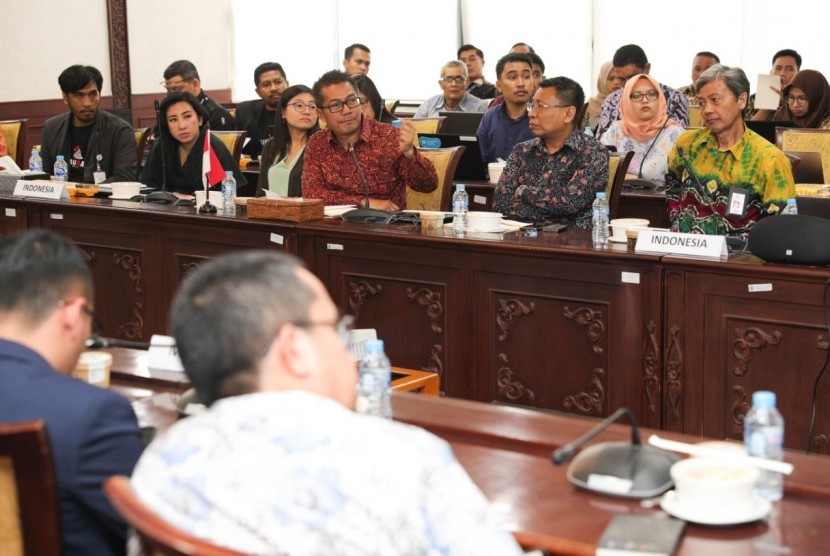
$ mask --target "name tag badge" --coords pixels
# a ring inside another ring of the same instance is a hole
[[[106,173],[102,171],[97,171],[93,173],[94,183],[95,185],[103,183],[106,179]]]
[[[731,216],[745,216],[747,201],[750,193],[748,190],[739,188],[731,188],[728,199],[728,207],[727,214]]]

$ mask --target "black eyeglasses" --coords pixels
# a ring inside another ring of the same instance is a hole
[[[638,102],[653,101],[657,99],[659,95],[658,91],[654,90],[650,90],[645,92],[638,91],[630,94],[629,97],[631,101]]]
[[[344,347],[348,347],[354,322],[354,317],[348,314],[340,316],[335,322],[318,322],[302,321],[292,322],[295,326],[303,328],[318,327],[333,327]]]
[[[323,106],[324,109],[328,109],[330,112],[335,113],[342,111],[344,106],[348,106],[350,108],[354,108],[358,107],[361,103],[361,99],[358,97],[348,97],[345,101],[335,100],[330,102],[327,106]]]
[[[446,76],[442,78],[442,82],[449,84],[463,84],[466,82],[466,78],[462,76]]]

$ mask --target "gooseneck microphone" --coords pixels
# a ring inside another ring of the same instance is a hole
[[[91,349],[118,347],[133,349],[147,350],[150,346],[150,342],[141,342],[102,337],[97,335],[92,335],[85,343],[86,348]]]
[[[348,150],[355,164],[363,186],[365,195],[364,208],[359,208],[348,211],[342,215],[342,219],[347,222],[370,223],[389,223],[393,218],[393,213],[377,209],[370,208],[370,196],[369,187],[361,166],[357,157],[352,143],[348,143]]]
[[[154,99],[155,114],[157,119],[155,128],[159,130],[159,135],[158,139],[160,143],[159,151],[161,156],[162,174],[162,191],[166,192],[166,167],[163,141],[162,140],[160,120],[161,122],[160,107],[160,103],[158,99]]]
[[[611,415],[602,421],[575,441],[567,444],[555,450],[552,455],[552,460],[555,465],[560,465],[568,461],[574,456],[575,452],[589,441],[605,430],[612,424],[616,422],[621,416],[626,415],[632,425],[631,436],[631,444],[639,446],[641,443],[637,421],[635,415],[629,408],[621,407]]]
[[[635,415],[629,408],[622,407],[573,442],[564,445],[553,452],[551,458],[555,465],[560,465],[571,459],[578,450],[625,414],[631,423],[631,442],[605,442],[592,445],[581,451],[573,460],[567,471],[567,479],[577,487],[591,491],[621,497],[638,499],[654,497],[668,490],[673,484],[669,472],[670,468],[679,458],[674,454],[646,445],[642,445]]]

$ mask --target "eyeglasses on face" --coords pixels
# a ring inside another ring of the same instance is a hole
[[[166,81],[162,81],[160,84],[166,89],[167,93],[181,92],[185,90],[185,86],[194,80],[183,80],[181,79],[177,81],[169,83]]]
[[[332,327],[338,335],[340,340],[344,347],[348,347],[354,322],[354,317],[351,315],[342,315],[334,322],[319,322],[301,321],[293,322],[294,325],[301,328],[322,327]]]
[[[338,100],[331,101],[327,106],[323,106],[324,109],[328,109],[332,113],[336,113],[342,111],[344,106],[348,106],[350,108],[354,108],[358,107],[362,103],[359,97],[354,96],[348,98],[344,101]]]
[[[659,95],[658,91],[654,90],[648,90],[650,91],[643,92],[639,91],[631,93],[628,98],[634,102],[640,102],[653,101],[657,99]]]
[[[809,103],[809,98],[805,95],[797,95],[799,96],[791,95],[787,95],[785,98],[788,104],[805,104]]]
[[[299,101],[289,104],[294,110],[300,113],[307,112],[314,112],[316,109],[316,105],[313,103],[309,103],[307,104]]]
[[[527,107],[528,112],[533,112],[531,111],[537,110],[541,111],[550,108],[566,108],[572,105],[564,104],[549,104],[536,101],[538,102],[528,102]]]
[[[446,76],[442,78],[443,82],[447,84],[464,84],[466,80],[463,76]]]

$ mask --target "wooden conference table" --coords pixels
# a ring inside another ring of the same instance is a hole
[[[715,438],[740,438],[752,391],[763,389],[775,390],[787,423],[786,446],[806,449],[813,387],[830,345],[822,308],[824,289],[830,269],[765,263],[750,255],[731,255],[726,262],[637,253],[623,243],[595,250],[586,229],[528,236],[516,231],[455,237],[449,229],[427,234],[414,225],[362,225],[333,220],[297,223],[248,219],[244,216],[201,216],[192,208],[157,206],[105,199],[76,199],[66,202],[0,197],[0,234],[28,227],[49,228],[76,241],[90,265],[96,286],[96,310],[103,319],[105,336],[147,342],[153,333],[166,333],[168,307],[179,282],[200,263],[223,253],[253,248],[283,251],[297,255],[325,284],[337,305],[355,316],[358,328],[376,328],[396,366],[439,373],[442,392],[452,397],[525,406],[587,416],[606,416],[622,405],[632,408],[644,426]],[[830,379],[818,384],[817,415],[812,441],[817,452],[830,453]]]

